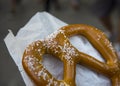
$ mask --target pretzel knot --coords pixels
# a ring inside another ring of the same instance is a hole
[[[103,32],[102,32],[94,27],[87,25],[79,24],[75,24],[77,25],[70,25],[62,27],[62,28],[50,35],[45,39],[41,41],[40,40],[35,42],[34,42],[27,47],[23,55],[22,63],[24,68],[27,73],[36,84],[38,86],[76,86],[75,82],[76,68],[76,64],[78,63],[95,71],[104,75],[109,78],[110,78],[112,85],[113,86],[120,86],[120,62],[116,53],[111,44],[106,37]],[[105,62],[102,62],[98,60],[93,57],[86,54],[77,50],[70,42],[68,38],[69,37],[74,35],[81,35],[87,38],[91,43],[99,52],[102,56],[104,58]],[[45,54],[51,54],[58,58],[63,62],[64,66],[64,71],[63,80],[58,80],[52,76],[42,64],[42,56]]]

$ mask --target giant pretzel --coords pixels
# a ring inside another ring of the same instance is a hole
[[[120,61],[119,61],[115,51],[114,50],[111,44],[106,37],[103,32],[102,32],[94,27],[88,25],[80,24],[74,24],[76,25],[71,25],[65,26],[60,29],[49,36],[44,40],[40,41],[41,40],[32,43],[32,44],[28,46],[24,53],[22,61],[23,66],[25,70],[37,86],[76,86],[75,82],[76,68],[76,64],[78,63],[90,68],[95,71],[104,75],[109,78],[110,78],[112,85],[113,86],[120,86]],[[102,62],[98,60],[93,57],[79,51],[74,47],[73,47],[68,38],[69,37],[73,35],[77,35],[77,34],[85,36],[97,50],[98,50],[105,60],[105,62]],[[53,77],[46,69],[42,64],[42,58],[43,54],[47,54],[45,53],[51,54],[58,58],[63,62],[64,66],[64,71],[63,80],[58,80]]]

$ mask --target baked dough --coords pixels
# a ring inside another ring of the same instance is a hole
[[[27,47],[23,55],[22,63],[25,70],[30,77],[35,83],[38,86],[76,86],[75,80],[76,70],[76,64],[80,64],[83,65],[88,68],[92,69],[92,70],[102,74],[107,77],[110,78],[112,85],[113,86],[120,86],[120,62],[116,53],[111,44],[103,32],[92,26],[81,24],[73,24],[75,25],[71,25],[65,26],[53,33],[43,40],[39,40],[34,42]],[[106,62],[102,62],[96,59],[95,58],[77,50],[70,42],[68,38],[74,35],[81,35],[87,38],[91,43],[100,53],[103,57],[105,61]],[[42,63],[42,56],[45,54],[49,54],[54,55],[54,56],[62,61],[64,65],[64,69],[63,80],[58,80],[51,75],[47,70]]]

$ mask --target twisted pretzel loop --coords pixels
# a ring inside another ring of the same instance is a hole
[[[32,44],[28,46],[24,53],[22,61],[23,66],[25,70],[34,82],[39,86],[76,86],[75,82],[76,68],[76,64],[78,63],[83,65],[95,71],[104,75],[110,79],[112,83],[112,86],[120,86],[120,61],[119,61],[116,53],[111,44],[106,37],[103,32],[102,32],[94,27],[88,25],[80,24],[74,24],[76,25],[71,25],[65,26],[60,29],[56,32],[55,32],[46,38],[45,40],[41,41],[40,40],[32,43]],[[69,41],[68,37],[69,37],[77,34],[82,35],[86,37],[97,50],[98,50],[105,60],[105,62],[102,62],[98,60],[93,57],[79,51],[74,47],[72,45]],[[64,64],[64,75],[63,80],[58,80],[53,77],[46,69],[42,64],[42,55],[46,53],[51,54],[55,56],[61,60]]]

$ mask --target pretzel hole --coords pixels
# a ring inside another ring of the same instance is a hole
[[[76,35],[69,38],[71,44],[77,49],[81,52],[82,52],[91,56],[97,59],[102,62],[106,62],[105,61],[102,57],[100,53],[95,49],[97,48],[93,48],[95,47],[90,43],[88,39],[83,36],[79,35]]]
[[[56,59],[58,58],[54,56],[49,54],[44,54],[43,57],[43,62],[42,63],[44,66],[49,72],[50,73],[52,73],[50,74],[58,80],[62,80],[63,78],[63,62],[58,59]]]

